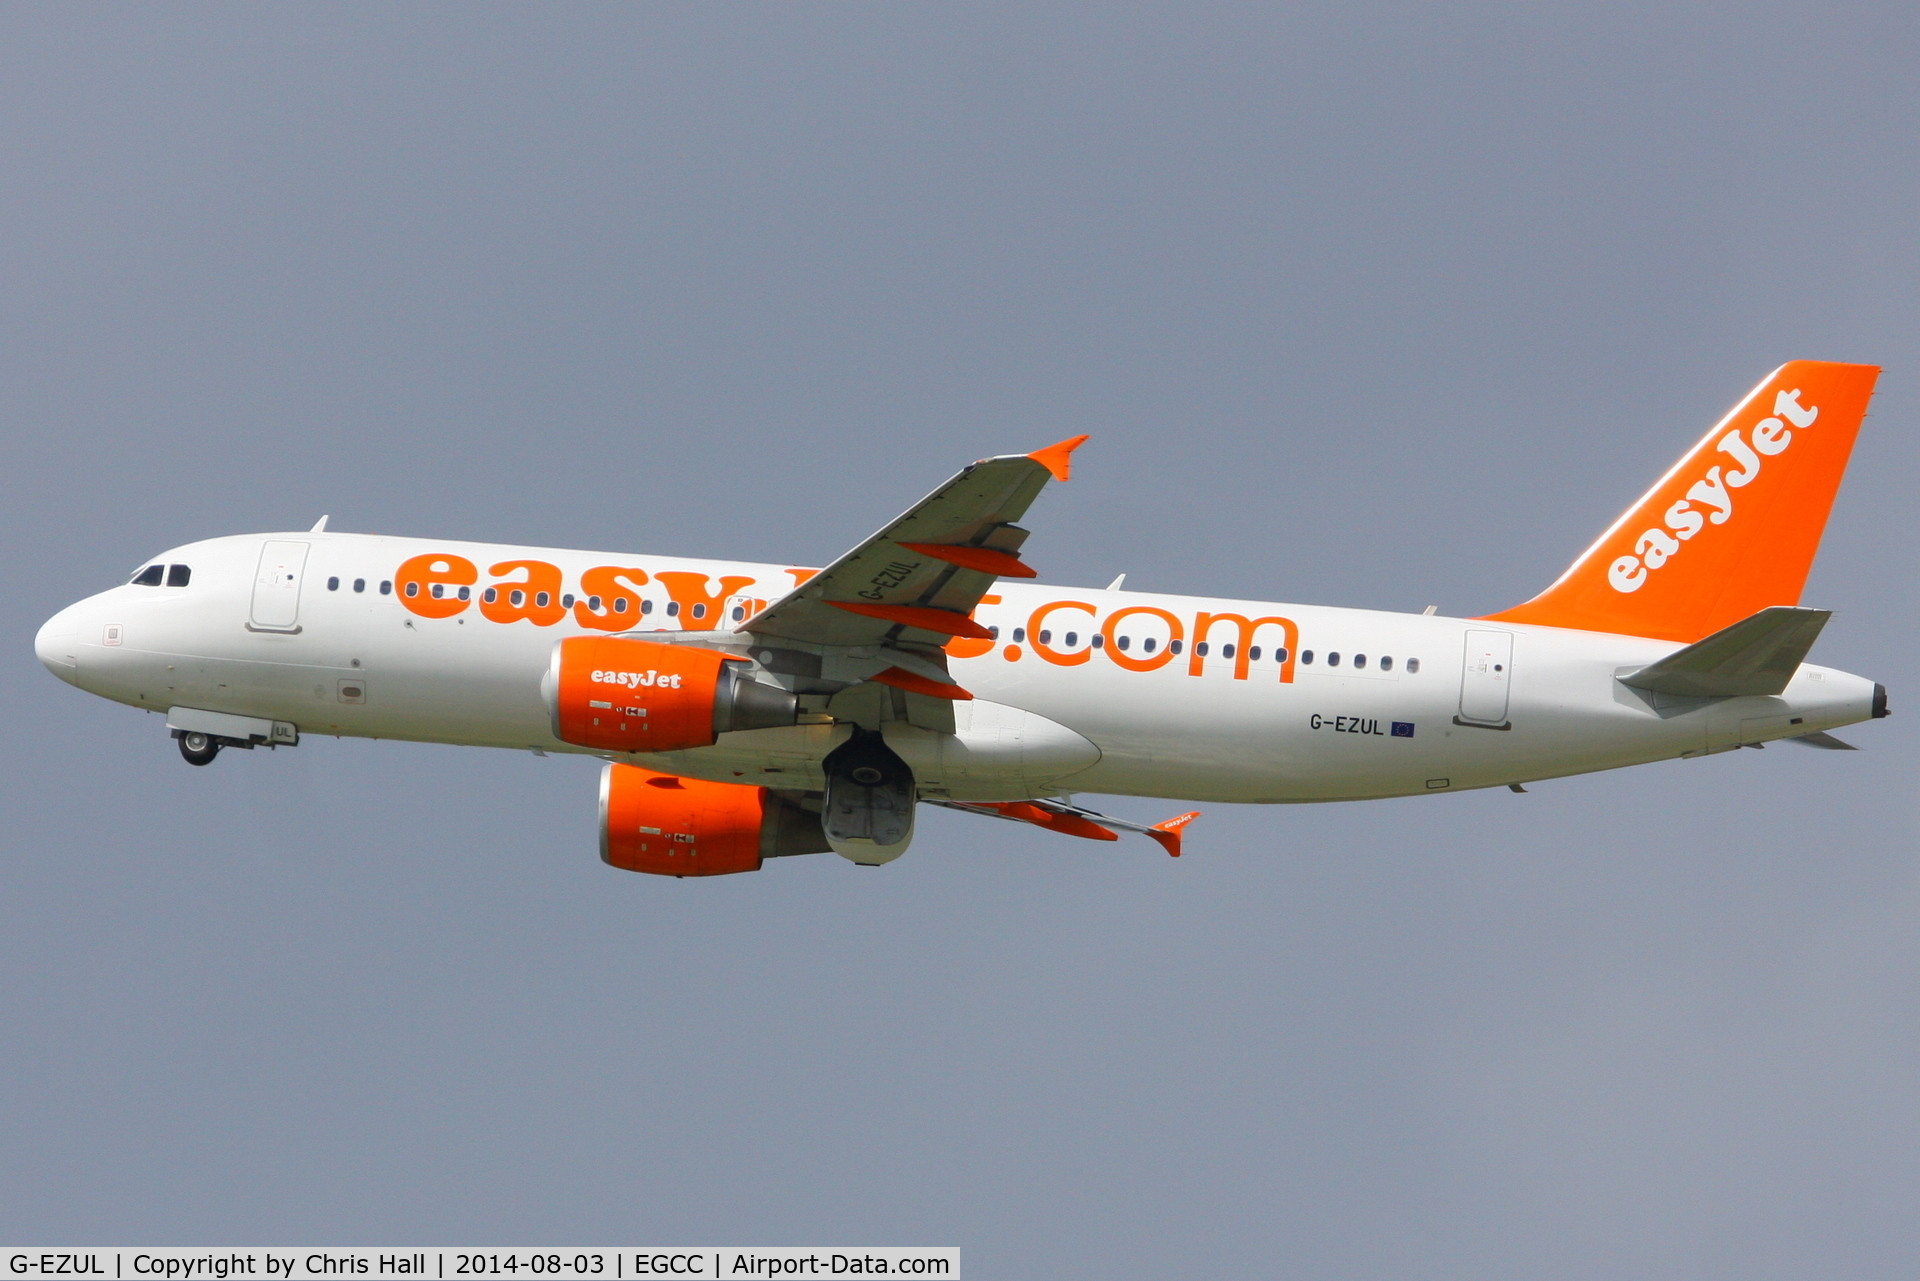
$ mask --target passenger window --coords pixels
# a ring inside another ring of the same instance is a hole
[[[390,595],[392,590],[392,585],[391,580],[382,580],[379,589],[381,595]]]
[[[625,613],[628,609],[628,601],[626,597],[617,598],[613,603],[613,609],[615,613]]]
[[[433,598],[438,599],[444,597],[444,584],[439,583],[435,583],[431,585],[430,593]],[[408,587],[409,596],[413,594],[413,591],[417,584],[409,582]]]
[[[1280,647],[1275,650],[1274,656],[1276,663],[1284,664],[1288,661],[1289,651],[1284,647]]]
[[[1155,638],[1149,637],[1143,639],[1143,652],[1151,654],[1156,650],[1158,642]]]
[[[169,567],[166,582],[167,587],[186,587],[189,583],[191,571],[189,566],[177,564]]]
[[[1182,652],[1183,642],[1178,639],[1170,640],[1168,647],[1170,652],[1176,655]]]
[[[1332,666],[1338,666],[1340,662],[1340,654],[1337,652],[1328,652],[1326,659],[1327,665]]]
[[[651,613],[653,608],[653,602],[650,600],[642,599],[640,607],[640,611],[642,615]],[[675,611],[673,607],[668,610],[670,614]],[[593,607],[598,610],[598,604]]]
[[[490,604],[495,603],[497,599],[497,589],[490,587],[483,592],[483,602]]]
[[[562,607],[567,610],[571,610],[575,603],[575,596],[571,593],[565,593],[561,599]]]
[[[1209,643],[1203,641],[1196,643],[1195,649],[1196,655],[1204,658],[1208,656],[1209,652]]]
[[[356,593],[364,593],[366,586],[366,580],[363,578],[356,578],[353,583],[353,591]]]
[[[1038,634],[1038,642],[1043,645],[1051,643],[1052,635],[1050,629],[1043,629]]]
[[[419,584],[416,582],[409,582],[406,586],[405,595],[409,597],[417,596]],[[437,589],[435,594],[438,594]]]
[[[467,586],[461,586],[458,591],[458,599],[465,601],[470,600],[471,596],[471,589]]]
[[[1405,666],[1405,670],[1410,674],[1416,674],[1420,669],[1420,660],[1417,658],[1407,658]]]
[[[1254,646],[1249,648],[1248,655],[1250,661],[1260,661],[1262,654],[1262,647]]]
[[[1066,634],[1064,639],[1065,645],[1069,648],[1076,646],[1078,642],[1078,638],[1077,633],[1071,631]]]
[[[1221,646],[1221,656],[1226,659],[1232,659],[1235,655],[1235,646],[1230,643]]]
[[[549,605],[551,598],[548,592],[543,591],[536,594],[535,601],[536,607],[544,608]]]
[[[596,595],[588,598],[588,609],[593,612],[597,613],[601,611],[602,607],[602,598]]]
[[[735,606],[731,612],[732,620],[737,622],[743,620],[745,616],[745,610],[743,606]]]
[[[1382,656],[1379,661],[1379,666],[1382,671],[1392,671],[1394,659],[1390,656]]]
[[[1104,635],[1100,633],[1094,633],[1091,638],[1091,644],[1093,648],[1098,649],[1104,648],[1105,640]]]
[[[1127,651],[1130,647],[1130,637],[1122,636],[1117,639],[1118,648],[1122,651]]]
[[[673,601],[668,603],[666,610],[667,617],[676,617],[679,613],[680,609],[679,602]]]
[[[1306,650],[1301,653],[1299,661],[1304,665],[1312,665],[1315,657],[1314,651]]]
[[[525,593],[521,590],[515,589],[509,593],[509,601],[512,606],[518,607],[523,605],[525,601]]]
[[[157,564],[147,567],[136,574],[130,581],[131,585],[154,586],[161,585],[164,570],[164,566]]]
[[[992,640],[997,641],[1000,635],[1000,628],[996,625],[987,628]]]
[[[327,590],[331,592],[338,591],[340,584],[340,579],[336,576],[330,576],[327,581]]]
[[[1015,643],[1022,643],[1025,639],[1025,631],[1024,627],[1016,627],[1013,631],[1012,638]]]
[[[704,619],[708,607],[703,603],[695,603],[692,608],[691,615],[694,620]]]
[[[1357,669],[1364,669],[1367,664],[1367,657],[1363,654],[1357,654],[1352,658],[1353,666]]]

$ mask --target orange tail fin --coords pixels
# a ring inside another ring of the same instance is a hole
[[[1748,395],[1540,596],[1486,619],[1553,626],[1693,642],[1768,607],[1797,604],[1879,372],[1876,366],[1794,360],[1773,373]]]

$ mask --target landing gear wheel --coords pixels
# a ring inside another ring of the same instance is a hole
[[[209,735],[201,732],[188,731],[180,734],[178,741],[179,749],[182,756],[189,764],[196,766],[204,766],[212,762],[220,750],[220,744]]]

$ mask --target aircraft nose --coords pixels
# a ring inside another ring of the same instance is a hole
[[[79,651],[80,626],[73,606],[59,612],[42,625],[35,637],[35,653],[44,666],[57,677],[70,684],[77,684],[77,655]]]

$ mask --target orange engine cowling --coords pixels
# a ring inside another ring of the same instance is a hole
[[[624,870],[680,877],[717,875],[758,870],[765,858],[827,851],[829,847],[819,817],[759,786],[713,782],[662,774],[629,765],[610,764],[602,772],[600,800],[602,861]]]
[[[661,752],[713,745],[721,732],[792,725],[797,719],[797,701],[793,693],[740,674],[741,661],[704,648],[613,637],[570,637],[555,645],[544,689],[556,737],[572,744],[622,752]]]

